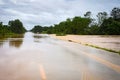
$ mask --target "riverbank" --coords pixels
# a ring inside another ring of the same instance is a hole
[[[82,44],[83,45],[89,46],[104,50],[112,52],[119,53],[120,55],[120,36],[118,35],[72,35],[60,36],[56,36],[55,34],[51,34],[53,35],[49,35],[57,39],[65,40],[68,41]]]

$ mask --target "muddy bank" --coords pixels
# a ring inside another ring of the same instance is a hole
[[[108,35],[110,36],[106,35],[73,35],[61,36],[57,36],[53,34],[51,35],[49,36],[51,36],[58,39],[69,41],[78,43],[90,46],[93,45],[97,47],[105,49],[104,48],[106,49],[115,51],[120,52],[120,35]]]

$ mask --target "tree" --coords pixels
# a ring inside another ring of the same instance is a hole
[[[100,27],[99,32],[99,33],[103,34],[112,35],[120,35],[120,22],[117,21],[112,18],[111,18],[104,20],[104,21]]]
[[[89,11],[84,14],[84,17],[76,16],[75,17],[71,19],[69,18],[64,21],[63,21],[58,24],[53,25],[55,26],[50,27],[46,27],[38,26],[37,28],[37,26],[32,29],[32,31],[43,33],[44,31],[44,33],[48,33],[50,34],[52,33],[60,35],[69,34],[90,34],[94,35],[97,34],[101,34],[105,35],[105,34],[109,35],[113,35],[120,34],[120,9],[118,8],[114,8],[111,13],[111,17],[108,17],[108,16],[107,12],[99,12],[97,15],[98,19],[96,22],[94,18],[93,20],[91,17],[91,12]]]
[[[100,26],[102,24],[105,19],[107,19],[107,14],[108,16],[107,12],[100,12],[97,14],[98,20],[98,26]]]
[[[18,19],[10,21],[9,22],[8,24],[10,28],[13,33],[17,33],[20,34],[25,32],[26,30],[23,26],[22,22]]]
[[[89,11],[85,13],[84,16],[86,18],[90,18],[91,16],[91,12]]]
[[[78,17],[74,17],[72,22],[73,30],[75,31],[74,34],[86,34],[85,29],[86,31],[86,27],[87,29],[90,23],[91,23],[91,19],[87,18]]]
[[[3,33],[3,25],[1,21],[0,24],[0,37]]]
[[[91,26],[86,29],[87,34],[92,35],[96,35],[100,33],[98,31],[99,29],[98,25],[95,25],[95,24]]]
[[[34,26],[34,27],[31,31],[35,33],[41,33],[43,31],[43,27],[39,25],[38,25]]]
[[[116,7],[112,9],[111,14],[112,18],[116,20],[120,21],[120,8]]]
[[[4,37],[4,36],[9,34],[12,33],[12,32],[8,26],[9,25],[3,25],[1,21],[0,24],[0,37]]]

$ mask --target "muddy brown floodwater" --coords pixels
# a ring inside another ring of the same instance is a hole
[[[56,38],[59,39],[65,40],[69,40],[79,43],[83,44],[87,44],[97,46],[103,48],[114,50],[120,52],[120,35],[74,35],[60,36],[51,35],[51,36]]]
[[[102,50],[83,45],[76,43],[65,41],[61,41],[63,40],[56,39],[46,34],[34,34],[30,32],[28,32],[23,35],[24,36],[17,36],[9,38],[2,40],[0,40],[0,80],[120,80],[120,55]]]

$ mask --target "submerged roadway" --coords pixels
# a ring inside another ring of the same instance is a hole
[[[28,32],[23,36],[25,37],[15,37],[9,38],[5,40],[0,40],[0,80],[120,80],[120,55],[119,55],[115,53],[109,52],[102,50],[90,47],[75,43],[71,42],[64,41],[56,39],[53,38],[48,35],[44,34],[35,34]]]

